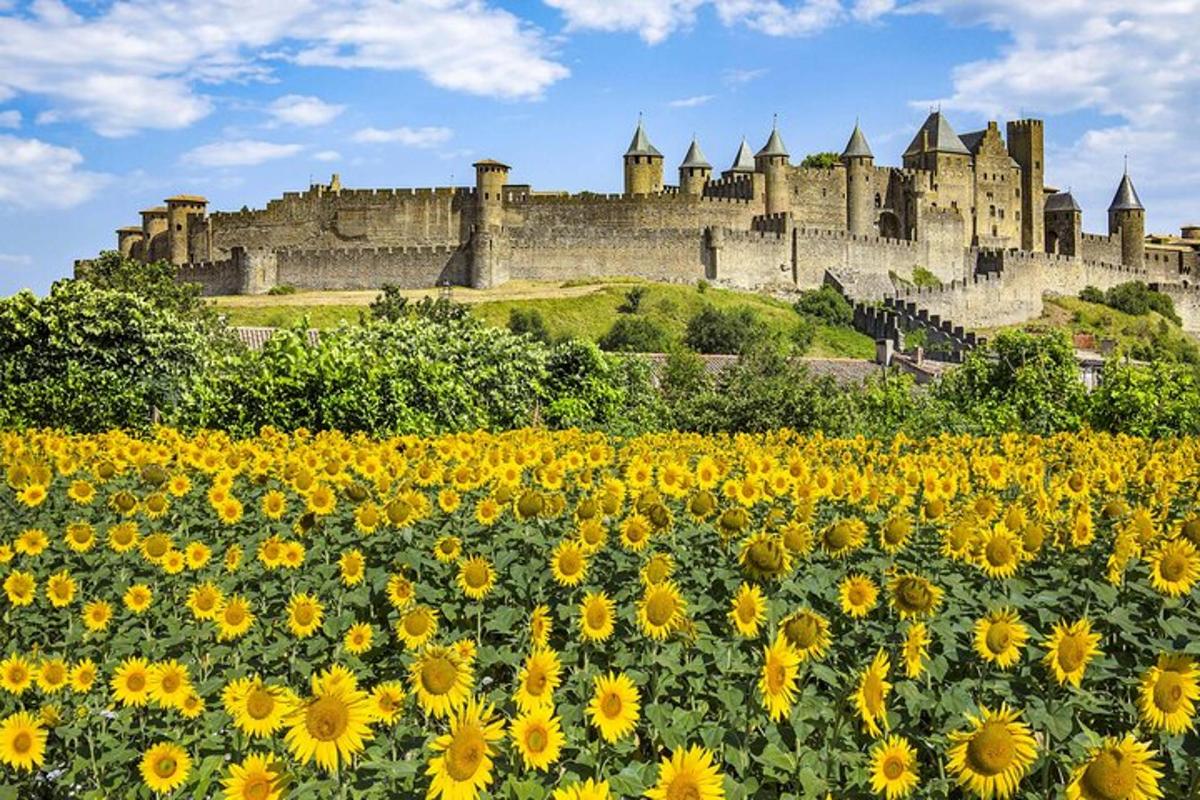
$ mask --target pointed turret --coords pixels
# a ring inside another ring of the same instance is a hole
[[[681,193],[689,196],[698,197],[703,195],[705,187],[711,178],[712,166],[706,159],[697,140],[694,136],[684,160],[679,168],[679,185]]]
[[[702,168],[711,170],[712,166],[705,157],[699,145],[697,138],[694,137],[681,165],[681,168]]]
[[[778,130],[777,125],[772,128],[771,133],[765,145],[756,154],[756,158],[769,157],[777,157],[788,158],[789,154],[782,140]]]
[[[1122,263],[1128,267],[1141,268],[1145,266],[1145,209],[1134,187],[1126,164],[1126,169],[1108,211],[1110,236],[1119,233],[1121,241]]]
[[[842,154],[842,159],[845,160],[853,158],[868,158],[873,159],[873,155],[866,138],[857,122],[848,142]]]
[[[790,211],[790,184],[789,155],[780,135],[776,120],[766,143],[755,156],[756,170],[765,175],[765,214],[782,214]]]
[[[743,137],[740,145],[733,162],[728,172],[733,173],[753,173],[755,169],[754,157],[747,140]]]
[[[1145,211],[1128,172],[1125,172],[1108,210],[1111,212],[1116,211],[1129,211],[1134,210]]]
[[[641,116],[639,114],[638,124],[633,137],[623,159],[624,163],[625,195],[659,194],[663,188],[663,157],[660,151],[652,145],[645,131]]]
[[[970,152],[940,111],[933,111],[929,116],[903,154],[905,158],[930,153],[939,153],[970,156]]]

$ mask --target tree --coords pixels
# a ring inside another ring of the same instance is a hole
[[[1166,363],[1155,363],[1145,367],[1123,363],[1113,358],[1105,364],[1100,383],[1091,398],[1091,424],[1099,430],[1145,437],[1200,435],[1200,387],[1194,370]]]
[[[613,352],[630,352],[653,353],[662,352],[668,348],[669,344],[668,336],[661,326],[648,317],[636,316],[619,316],[610,328],[600,339],[598,343],[603,350]]]
[[[144,262],[124,257],[115,251],[104,251],[97,258],[82,263],[78,275],[79,280],[97,288],[133,294],[155,306],[178,315],[205,315],[209,313],[201,298],[200,284],[179,282],[175,280],[176,268],[167,261]]]
[[[797,312],[830,325],[848,327],[853,323],[853,308],[843,295],[832,286],[826,284],[816,289],[803,291],[794,306]]]
[[[800,165],[803,168],[817,168],[826,169],[836,167],[841,161],[841,155],[835,152],[826,151],[822,152],[812,153],[805,156]]]
[[[711,305],[706,305],[687,322],[684,343],[697,353],[714,354],[739,354],[748,346],[764,337],[766,328],[752,308],[740,307],[725,311]]]
[[[514,308],[510,310],[507,326],[510,331],[519,335],[527,335],[536,341],[546,344],[551,344],[551,337],[542,315],[535,309],[528,309]]]

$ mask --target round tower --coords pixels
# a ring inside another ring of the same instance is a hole
[[[639,117],[638,125],[630,145],[624,156],[624,187],[626,196],[657,194],[663,191],[663,156],[650,142]]]
[[[143,237],[143,260],[149,262],[167,258],[169,254],[169,249],[167,245],[168,211],[164,205],[141,210]]]
[[[194,216],[204,217],[208,200],[200,196],[190,195],[178,195],[166,199],[168,231],[167,229],[168,249],[167,256],[172,264],[179,265],[186,264],[191,260],[189,254],[189,241],[191,221]]]
[[[116,229],[118,251],[123,258],[139,258],[141,251],[141,244],[143,240],[143,228],[136,226],[129,226]]]
[[[496,160],[486,159],[473,164],[476,171],[476,225],[483,230],[502,226],[504,209],[503,190],[509,176],[510,166]]]
[[[790,212],[789,179],[789,156],[775,124],[765,145],[755,156],[756,171],[765,175],[765,214],[771,214]]]
[[[1120,232],[1122,263],[1127,266],[1141,268],[1145,263],[1145,209],[1140,200],[1127,170],[1108,209],[1110,236]]]
[[[700,148],[697,140],[694,136],[692,142],[682,163],[679,168],[679,185],[681,194],[694,197],[701,197],[712,175],[712,166],[706,159]]]
[[[873,155],[865,136],[857,122],[845,149],[840,158],[846,169],[847,191],[847,229],[851,234],[863,236],[874,234],[877,230],[872,177],[874,172]]]

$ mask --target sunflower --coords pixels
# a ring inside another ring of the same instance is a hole
[[[539,708],[553,705],[553,693],[560,683],[561,664],[557,654],[552,650],[545,648],[537,648],[527,658],[518,677],[518,688],[514,699],[522,712],[528,712]]]
[[[783,620],[780,626],[781,631],[802,662],[809,659],[820,660],[829,649],[831,642],[829,631],[829,622],[825,617],[810,609],[801,609]]]
[[[231,764],[229,768],[229,776],[222,781],[225,800],[280,800],[285,789],[286,773],[283,767],[272,755],[251,753],[239,764]]]
[[[151,665],[148,669],[148,682],[150,698],[164,708],[178,708],[186,696],[192,692],[187,667],[174,660]]]
[[[391,574],[387,582],[386,589],[389,602],[397,611],[403,611],[414,601],[415,589],[411,581],[403,575]]]
[[[449,733],[438,737],[429,746],[435,755],[430,759],[426,774],[432,777],[426,797],[431,799],[438,798],[445,800],[472,800],[492,782],[492,757],[496,754],[493,745],[504,737],[503,721],[495,718],[493,706],[472,699],[451,718]]]
[[[620,535],[621,543],[624,548],[634,552],[639,552],[645,548],[649,540],[651,532],[650,522],[645,517],[638,513],[632,513],[622,523],[620,527]]]
[[[1181,538],[1166,541],[1149,556],[1151,584],[1156,591],[1170,597],[1176,597],[1189,594],[1200,575],[1200,554],[1190,541]]]
[[[1020,620],[1018,614],[1012,608],[1003,608],[992,612],[977,621],[975,625],[974,646],[976,651],[985,661],[995,664],[1002,669],[1008,669],[1020,660],[1022,649],[1028,637],[1028,630]]]
[[[1001,523],[983,532],[978,544],[977,564],[988,577],[1002,579],[1010,577],[1016,573],[1020,566],[1023,553],[1022,542]]]
[[[1139,742],[1127,734],[1123,739],[1108,737],[1095,747],[1091,748],[1086,758],[1074,771],[1066,792],[1066,800],[1110,800],[1115,797],[1124,800],[1154,800],[1163,796],[1158,784],[1161,764],[1155,760],[1148,744]]]
[[[878,587],[872,579],[862,574],[850,574],[839,583],[839,595],[842,612],[854,618],[861,618],[865,616],[875,607],[878,596]]]
[[[18,554],[34,557],[38,556],[47,549],[49,542],[47,535],[42,529],[36,528],[23,530],[13,544],[14,551]]]
[[[668,553],[657,553],[647,559],[640,572],[640,579],[644,585],[652,585],[660,583],[672,576],[675,570],[675,564],[673,559]]]
[[[473,669],[471,664],[464,661],[454,649],[435,645],[427,647],[409,667],[409,682],[412,693],[416,695],[423,712],[436,717],[448,717],[470,699],[473,683]]]
[[[878,795],[883,795],[889,800],[906,797],[912,793],[919,783],[916,751],[904,736],[893,735],[876,743],[870,752],[871,790]]]
[[[33,683],[35,675],[33,665],[23,657],[17,654],[12,654],[0,662],[0,688],[15,695],[20,695]]]
[[[37,585],[34,576],[30,573],[14,569],[5,579],[3,587],[11,604],[20,607],[27,606],[33,603]]]
[[[19,770],[32,771],[44,763],[45,747],[48,734],[38,717],[31,713],[22,711],[11,715],[0,722],[0,762]]]
[[[201,542],[191,542],[185,547],[184,554],[187,568],[194,571],[202,568],[211,558],[212,553],[211,548]]]
[[[433,553],[436,559],[443,563],[453,563],[457,562],[461,554],[462,548],[462,543],[460,537],[449,535],[440,538],[435,542]]]
[[[262,496],[261,505],[262,512],[268,519],[277,520],[281,519],[286,511],[287,501],[285,494],[277,490],[271,490]]]
[[[527,769],[546,771],[558,760],[565,740],[562,732],[559,718],[554,716],[553,708],[547,706],[524,713],[513,720],[510,727],[510,736]]]
[[[171,742],[160,742],[146,751],[140,763],[140,772],[146,785],[155,793],[164,794],[172,792],[186,781],[191,768],[191,759],[185,750]]]
[[[865,522],[856,518],[841,518],[831,523],[821,532],[820,543],[823,550],[829,555],[835,558],[843,558],[861,547],[866,539],[867,529]]]
[[[680,593],[677,586],[673,581],[668,580],[658,584],[646,587],[638,606],[638,620],[643,631],[653,639],[664,639],[683,622],[686,603]]]
[[[613,601],[603,591],[587,593],[579,606],[580,618],[580,628],[582,637],[589,641],[603,641],[610,637],[614,630],[615,609]]]
[[[223,641],[236,639],[247,633],[255,618],[246,599],[236,595],[233,595],[219,605],[216,617],[218,628],[218,640]]]
[[[743,583],[732,601],[728,615],[734,626],[737,633],[744,638],[756,638],[761,624],[765,618],[766,608],[766,601],[760,587],[756,585]]]
[[[586,781],[579,782],[560,787],[554,790],[551,800],[611,800],[611,795],[607,781],[596,781],[590,778]]]
[[[75,581],[65,569],[50,576],[46,583],[45,592],[52,606],[61,608],[70,605],[76,595],[77,585]]]
[[[106,629],[113,615],[112,606],[105,600],[96,600],[85,605],[83,611],[83,618],[85,626],[89,631],[98,632]]]
[[[779,536],[764,531],[760,531],[749,537],[743,542],[739,555],[739,561],[744,572],[753,580],[777,580],[791,571],[791,554]]]
[[[374,633],[374,627],[368,623],[356,623],[350,627],[344,637],[343,645],[347,652],[357,655],[367,652],[371,649]]]
[[[889,586],[892,607],[900,614],[902,619],[932,615],[941,603],[943,591],[924,577],[910,573],[899,573],[891,579]]]
[[[784,719],[789,713],[795,701],[797,677],[801,660],[784,635],[780,634],[771,645],[764,648],[764,660],[758,684],[762,702],[772,720],[777,721]]]
[[[300,593],[292,596],[288,604],[288,625],[293,634],[299,638],[306,638],[312,636],[321,625],[324,608],[323,604],[315,597],[306,593]]]
[[[1037,758],[1037,745],[1028,725],[1018,719],[1020,712],[1003,705],[995,712],[981,705],[979,718],[969,714],[970,729],[951,732],[950,737],[952,744],[947,753],[947,768],[958,784],[984,800],[1004,800],[1014,794],[1020,782]]]
[[[1200,687],[1197,682],[1199,676],[1194,659],[1185,655],[1164,654],[1159,657],[1157,664],[1149,669],[1142,678],[1138,701],[1141,718],[1153,730],[1165,730],[1172,735],[1194,729],[1195,702],[1200,698]]]
[[[229,685],[224,693],[226,709],[238,729],[248,736],[258,738],[271,736],[283,727],[288,716],[294,708],[298,700],[291,691],[284,687],[269,685],[257,678],[236,680]]]
[[[371,692],[372,706],[376,720],[391,724],[397,720],[401,712],[401,707],[407,695],[400,681],[386,681],[376,685]]]
[[[1091,621],[1085,617],[1077,621],[1069,624],[1061,622],[1055,624],[1051,635],[1045,644],[1047,651],[1043,661],[1051,671],[1059,684],[1070,683],[1078,688],[1089,661],[1100,652],[1097,646],[1101,635],[1091,632]]]
[[[36,671],[36,681],[39,688],[43,693],[52,694],[64,688],[68,681],[68,669],[63,659],[43,659]]]
[[[494,569],[488,560],[480,556],[474,556],[461,562],[457,580],[459,587],[468,598],[475,600],[481,600],[494,588],[496,576]]]
[[[438,626],[436,610],[423,605],[417,605],[403,614],[396,626],[397,632],[407,648],[411,650],[419,649],[436,633]]]
[[[111,680],[111,686],[117,700],[125,706],[144,706],[148,701],[150,694],[150,672],[148,663],[145,659],[137,657],[128,657],[116,669]]]
[[[365,572],[365,560],[361,550],[353,549],[340,555],[338,562],[341,583],[346,586],[354,586],[362,582]]]
[[[602,737],[609,743],[616,742],[633,731],[639,719],[640,699],[639,691],[631,679],[623,673],[615,673],[610,672],[605,675],[597,675],[594,680],[594,692],[587,709],[592,725],[598,729]]]
[[[294,758],[302,764],[314,761],[327,772],[335,772],[339,766],[364,748],[373,735],[370,724],[373,714],[369,697],[355,685],[354,679],[339,678],[332,671],[312,675],[312,696],[296,705],[287,718],[285,740]]]
[[[565,539],[555,547],[551,556],[550,565],[554,580],[561,586],[574,586],[580,583],[586,575],[588,566],[588,561],[585,549],[581,543],[573,539]]]
[[[530,641],[535,648],[543,648],[548,646],[552,625],[549,607],[544,604],[539,604],[531,611],[529,625]]]
[[[925,662],[928,658],[928,647],[932,640],[924,622],[912,622],[908,627],[903,648],[903,654],[906,676],[910,678],[917,678],[924,672]]]
[[[69,548],[76,553],[88,552],[94,547],[96,539],[94,526],[85,522],[76,522],[68,525],[64,539]]]
[[[913,529],[911,517],[905,514],[897,514],[888,518],[880,528],[879,533],[880,546],[887,553],[894,554],[903,548],[907,542]]]
[[[879,737],[888,727],[886,700],[893,685],[886,680],[890,669],[890,660],[886,652],[880,649],[871,663],[860,675],[857,688],[854,695],[854,701],[866,731],[873,737]]]
[[[84,659],[73,666],[69,674],[69,680],[72,691],[79,694],[89,692],[98,677],[97,667],[91,659]]]
[[[153,594],[148,585],[139,583],[129,587],[123,595],[122,600],[124,605],[131,611],[136,614],[140,614],[146,611],[150,606],[153,599]]]
[[[694,745],[687,749],[681,748],[675,749],[670,757],[664,757],[660,765],[658,780],[655,786],[647,790],[645,796],[650,800],[678,800],[683,797],[692,800],[722,800],[725,796],[722,776],[715,763],[713,753],[705,747]]]

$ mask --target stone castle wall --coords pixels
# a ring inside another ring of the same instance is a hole
[[[469,255],[466,247],[439,245],[430,246],[319,250],[285,249],[276,251],[279,284],[293,286],[301,290],[375,289],[386,283],[407,289],[427,288],[444,284],[469,285]]]
[[[551,230],[530,226],[509,231],[500,258],[508,261],[507,279],[561,281],[582,276],[597,277],[635,276],[663,282],[695,282],[709,273],[708,250],[702,230],[592,229],[582,225]]]
[[[1153,284],[1152,287],[1172,298],[1176,312],[1181,320],[1183,330],[1200,335],[1200,288],[1193,286],[1185,286],[1176,283],[1174,284]]]

